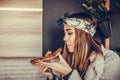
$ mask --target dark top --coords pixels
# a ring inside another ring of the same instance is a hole
[[[109,38],[111,35],[111,26],[110,21],[104,21],[106,22],[99,23],[96,29],[96,34],[95,32],[94,39],[96,40],[100,43],[103,43],[104,39]]]

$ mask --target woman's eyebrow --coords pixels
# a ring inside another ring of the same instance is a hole
[[[71,31],[73,29],[66,29],[66,31]]]

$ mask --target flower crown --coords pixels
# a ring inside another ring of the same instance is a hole
[[[67,16],[66,18],[66,15],[63,16],[65,17],[60,18],[57,23],[60,25],[63,24],[67,24],[71,26],[72,27],[76,27],[74,28],[80,29],[92,35],[93,36],[96,31],[95,26],[94,26],[89,22],[85,20],[77,18],[71,18]]]

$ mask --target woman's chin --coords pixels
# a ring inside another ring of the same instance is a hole
[[[74,50],[73,49],[69,49],[67,50],[71,53],[73,53]]]

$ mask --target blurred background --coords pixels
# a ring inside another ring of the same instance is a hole
[[[85,8],[84,9],[82,5],[84,0],[44,0],[43,3],[43,9],[44,7],[43,16],[43,52],[44,54],[47,50],[51,50],[53,51],[57,49],[58,48],[63,46],[63,35],[64,37],[62,26],[58,26],[57,24],[57,20],[62,16],[63,16],[65,12],[73,13],[80,12],[85,12],[89,13],[88,12]],[[120,32],[120,21],[119,23],[120,17],[120,1],[118,0],[110,0],[111,2],[110,6],[110,10],[111,20],[110,18],[111,24],[111,30],[110,45],[110,49],[112,49],[120,51],[120,34],[119,36]],[[98,28],[97,31],[98,33],[96,34],[96,38],[102,42],[103,40],[103,36],[100,32]],[[101,1],[103,0],[99,0],[97,1]]]

